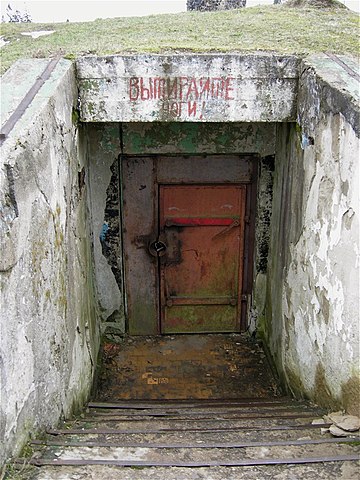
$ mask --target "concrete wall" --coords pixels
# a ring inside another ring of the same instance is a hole
[[[359,410],[359,145],[359,137],[357,80],[345,70],[324,56],[305,62],[299,90],[299,125],[282,125],[278,127],[273,209],[271,232],[271,250],[267,286],[267,296],[263,322],[264,334],[283,380],[297,396],[307,396],[321,405],[334,409],[341,408],[357,414]]]
[[[276,140],[276,125],[272,123],[214,123],[210,124],[196,123],[156,123],[88,124],[86,128],[86,138],[90,163],[89,171],[91,200],[91,219],[93,235],[96,287],[103,332],[113,340],[125,331],[125,311],[121,253],[120,214],[119,208],[121,193],[118,189],[119,181],[119,165],[121,155],[188,154],[255,154],[259,156],[260,169],[257,226],[257,265],[262,271],[266,271],[266,266],[269,237],[268,233],[270,217],[273,160]]]
[[[261,53],[263,54],[161,55],[86,57],[78,59],[76,64],[81,102],[80,115],[83,122],[270,122],[291,121],[296,119],[296,99],[299,59],[293,56],[285,56]]]
[[[91,387],[99,340],[95,317],[94,292],[92,282],[92,256],[89,230],[87,224],[87,189],[86,162],[73,113],[77,100],[77,91],[72,63],[61,59],[50,77],[41,88],[1,147],[0,194],[0,223],[1,245],[0,277],[1,287],[1,319],[0,368],[1,372],[0,457],[1,463],[10,453],[16,454],[30,435],[34,435],[42,429],[56,424],[61,416],[69,416],[73,410],[83,405]],[[2,78],[2,125],[6,121],[47,65],[49,60],[18,61]]]

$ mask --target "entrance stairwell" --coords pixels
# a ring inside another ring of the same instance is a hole
[[[358,474],[359,440],[353,437],[335,438],[328,433],[329,423],[322,418],[326,412],[308,402],[295,400],[280,393],[265,356],[259,345],[249,337],[237,334],[189,335],[145,337],[124,337],[121,344],[104,344],[103,349],[103,364],[99,376],[97,393],[81,415],[48,431],[44,437],[31,441],[31,457],[18,459],[15,465],[27,479],[45,480],[82,479],[92,480],[193,479],[267,479],[356,479]]]

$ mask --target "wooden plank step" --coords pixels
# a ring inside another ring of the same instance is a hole
[[[167,443],[163,444],[159,443],[130,443],[118,442],[96,441],[72,441],[68,442],[63,440],[34,440],[30,442],[33,445],[55,446],[74,447],[121,447],[125,448],[178,449],[178,448],[185,449],[204,449],[217,448],[222,449],[245,448],[269,446],[285,446],[308,445],[339,444],[354,443],[354,438],[335,438],[292,440],[265,441],[257,442],[227,442],[223,443],[219,442],[205,443]]]
[[[296,430],[319,429],[320,425],[309,424],[297,425],[288,425],[266,426],[259,424],[251,426],[241,426],[237,427],[232,425],[229,429],[229,427],[185,428],[174,428],[142,429],[127,429],[123,430],[107,428],[72,429],[50,429],[46,431],[50,435],[70,435],[93,434],[116,435],[141,434],[176,432],[227,432],[230,428],[231,431],[246,430],[256,430],[269,431],[282,430],[286,431],[291,430]],[[321,428],[329,428],[332,424],[329,423],[321,425]]]
[[[186,461],[137,461],[93,459],[81,460],[83,459],[52,459],[36,458],[30,459],[17,459],[14,463],[26,463],[37,466],[74,466],[97,465],[103,465],[123,467],[188,467],[192,468],[196,467],[227,466],[235,467],[240,466],[280,465],[281,464],[291,465],[313,463],[339,462],[350,461],[359,461],[359,454],[352,455],[340,455],[313,457],[291,458],[246,459],[244,460],[222,460]]]
[[[143,402],[139,401],[99,402],[88,402],[88,408],[117,409],[172,409],[205,408],[218,406],[228,408],[245,406],[263,406],[267,405],[271,406],[280,405],[294,405],[305,406],[291,399],[282,397],[277,397],[273,398],[248,398],[236,400],[232,399],[226,400],[193,400],[189,402],[188,400],[154,400]]]
[[[123,423],[146,422],[150,422],[152,418],[159,422],[163,421],[186,422],[209,422],[207,421],[216,422],[231,422],[237,420],[273,419],[287,419],[314,418],[314,412],[304,412],[300,413],[274,414],[252,414],[236,415],[230,416],[221,414],[219,417],[209,416],[196,416],[196,418],[192,418],[192,414],[189,419],[185,413],[182,417],[174,416],[159,415],[151,416],[146,416],[143,418],[135,418],[123,416],[96,417],[90,416],[76,421],[77,424],[86,423],[101,423],[114,422]]]

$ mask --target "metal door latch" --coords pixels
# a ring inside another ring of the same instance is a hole
[[[150,254],[155,257],[160,257],[164,255],[165,255],[167,247],[165,243],[159,240],[155,240],[149,244],[148,249]]]
[[[233,222],[224,229],[212,237],[214,239],[219,237],[226,233],[233,228],[236,227],[240,226],[240,221],[238,220],[234,220]]]

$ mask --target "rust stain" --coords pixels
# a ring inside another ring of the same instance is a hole
[[[99,376],[98,393],[97,399],[105,401],[129,399],[215,399],[257,397],[267,397],[273,395],[277,388],[263,353],[258,345],[243,335],[237,334],[223,334],[189,335],[153,337],[125,337],[120,345],[113,346],[109,344],[103,345],[103,358],[107,359],[111,351],[111,362],[104,362]]]
[[[163,333],[208,332],[219,332],[240,331],[240,300],[242,283],[245,218],[246,185],[166,185],[160,187],[160,234],[167,246],[167,251],[160,263],[161,291],[161,325]],[[228,305],[234,307],[228,310]],[[224,210],[224,206],[231,207]]]

